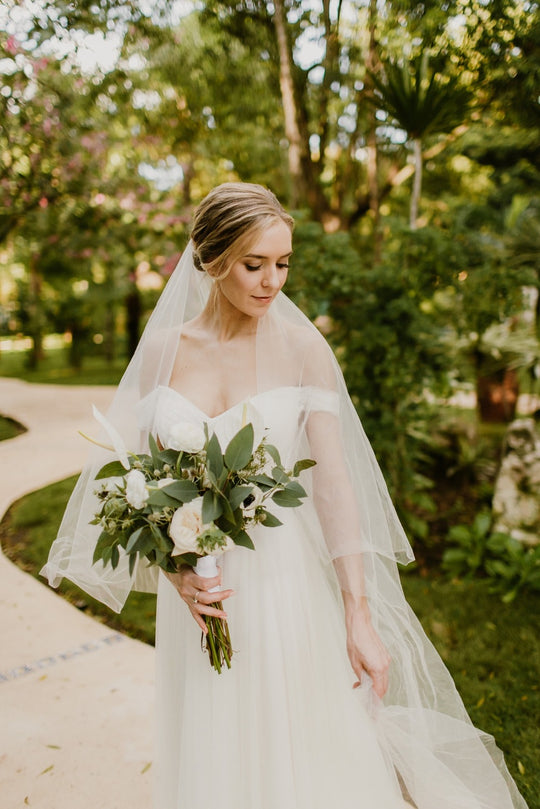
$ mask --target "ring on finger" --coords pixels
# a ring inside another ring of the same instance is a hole
[[[198,603],[198,597],[201,591],[199,590],[198,590],[193,597],[193,602],[194,604]]]

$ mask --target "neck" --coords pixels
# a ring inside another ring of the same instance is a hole
[[[221,342],[227,342],[238,337],[253,335],[257,332],[258,318],[252,317],[241,312],[235,307],[230,302],[220,291],[218,284],[215,284],[210,295],[207,303],[201,315],[201,324],[214,333],[217,340]]]

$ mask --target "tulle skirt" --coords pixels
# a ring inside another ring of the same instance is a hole
[[[488,749],[491,741],[470,725],[449,676],[401,597],[374,610],[379,631],[392,656],[391,684],[384,706],[372,692],[368,681],[359,689],[351,688],[356,679],[347,656],[343,609],[332,576],[313,538],[319,529],[316,514],[307,507],[285,513],[283,527],[257,530],[254,535],[256,551],[238,548],[222,557],[223,585],[236,591],[225,603],[234,651],[231,669],[217,675],[201,650],[199,629],[169,580],[162,576],[159,584],[157,626],[157,706],[156,809],[333,809],[404,809],[408,804],[423,809],[509,809],[525,807],[501,760],[497,768]],[[438,685],[451,689],[449,696],[433,695],[431,708],[425,695]],[[453,716],[440,710],[445,699],[452,707]]]

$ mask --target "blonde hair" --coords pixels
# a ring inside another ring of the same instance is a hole
[[[273,193],[261,185],[249,183],[224,183],[214,188],[199,205],[195,213],[191,237],[194,247],[194,262],[197,269],[204,271],[218,280],[225,278],[235,260],[239,257],[258,234],[277,221],[283,221],[292,231],[294,226],[294,220],[283,208]]]

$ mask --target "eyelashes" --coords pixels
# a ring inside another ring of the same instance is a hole
[[[248,271],[253,272],[257,271],[261,269],[262,269],[262,265],[258,265],[258,266],[246,264],[245,266]],[[289,264],[282,263],[278,263],[276,266],[280,269],[289,269]]]

